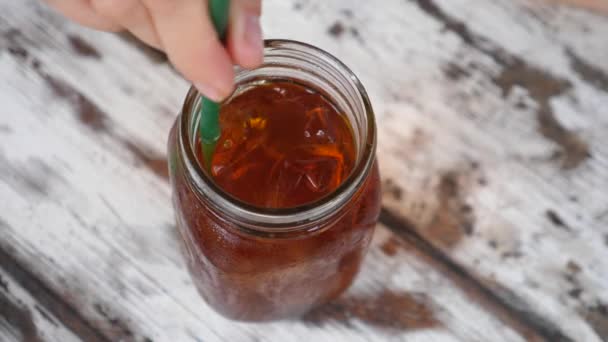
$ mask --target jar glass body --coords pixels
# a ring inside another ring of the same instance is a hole
[[[239,87],[278,78],[295,80],[324,92],[346,115],[353,129],[358,150],[358,161],[353,172],[337,190],[326,198],[301,207],[282,209],[255,208],[232,198],[219,189],[195,159],[193,152],[200,101],[200,96],[192,88],[169,136],[168,149],[175,215],[188,268],[198,291],[209,305],[228,318],[247,321],[263,321],[298,316],[342,293],[353,281],[371,240],[380,210],[380,180],[375,154],[376,135],[374,117],[366,94],[359,82],[345,66],[328,54],[308,45],[291,41],[266,41],[264,65],[256,70],[237,70],[237,93]]]

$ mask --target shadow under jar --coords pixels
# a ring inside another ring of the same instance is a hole
[[[199,292],[209,305],[228,318],[246,321],[266,321],[298,316],[334,298],[348,288],[356,275],[371,240],[380,210],[380,182],[378,168],[375,158],[376,142],[376,129],[373,111],[363,86],[348,68],[333,56],[312,46],[293,41],[281,40],[270,40],[265,42],[264,64],[255,70],[238,69],[236,73],[236,95],[245,88],[278,80],[288,80],[321,93],[340,111],[352,129],[355,159],[352,171],[334,191],[310,203],[288,208],[265,208],[245,203],[226,192],[216,183],[197,157],[198,126],[201,102],[200,94],[194,89],[190,89],[181,112],[170,133],[168,145],[173,202],[178,229],[182,239],[184,253],[191,276]]]

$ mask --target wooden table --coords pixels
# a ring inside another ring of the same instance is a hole
[[[378,151],[383,181],[383,211],[372,246],[354,286],[338,300],[298,320],[261,324],[234,323],[215,314],[197,295],[178,251],[165,160],[166,136],[189,86],[169,65],[163,55],[136,44],[125,36],[97,32],[69,23],[34,0],[4,1],[0,7],[0,341],[608,341],[608,19],[594,13],[532,1],[417,0],[265,1],[263,23],[266,36],[302,40],[326,49],[350,66],[368,88],[378,119],[380,141]]]

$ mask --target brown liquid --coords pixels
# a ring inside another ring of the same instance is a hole
[[[177,121],[169,137],[170,172],[177,223],[188,267],[199,292],[209,305],[226,317],[248,321],[262,321],[298,316],[342,293],[353,281],[373,234],[380,210],[380,180],[377,163],[369,170],[360,186],[344,206],[328,217],[311,222],[307,229],[278,237],[244,233],[239,223],[222,211],[214,209],[208,197],[201,195],[189,177],[178,144]],[[251,89],[230,100],[221,111],[223,134],[211,164],[213,178],[226,191],[242,200],[261,206],[287,207],[310,202],[330,193],[350,174],[355,162],[352,135],[347,121],[326,98],[299,85],[286,82],[276,82]],[[197,158],[202,165],[203,158],[198,145]],[[325,134],[315,135],[321,129]]]
[[[259,207],[276,208],[293,207],[312,202],[334,191],[352,171],[355,163],[355,149],[352,132],[347,120],[328,99],[318,92],[289,81],[274,81],[266,84],[254,86],[235,96],[222,106],[220,114],[221,135],[211,162],[211,173],[215,181],[222,189],[240,200]],[[203,160],[202,149],[198,148],[198,158],[201,165]]]

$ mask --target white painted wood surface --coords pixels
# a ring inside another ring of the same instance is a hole
[[[101,331],[100,340],[209,341],[385,341],[389,340],[430,341],[607,340],[608,268],[608,140],[605,133],[608,128],[608,19],[584,11],[552,7],[532,1],[384,1],[381,6],[371,1],[264,1],[264,28],[267,38],[289,38],[309,42],[333,53],[353,69],[367,87],[375,107],[381,140],[378,152],[385,186],[384,204],[387,212],[411,223],[410,235],[418,233],[435,247],[430,250],[394,237],[409,228],[383,219],[390,229],[380,225],[360,276],[344,299],[301,320],[258,325],[229,322],[212,312],[195,293],[178,252],[163,160],[166,136],[188,86],[169,66],[152,58],[116,35],[90,31],[65,21],[34,0],[0,3],[0,162],[0,248],[76,312],[84,324]],[[18,279],[0,268],[0,279],[10,285],[3,295],[31,316],[41,340],[64,341],[78,337],[59,319],[53,326],[36,311],[36,299]],[[549,108],[555,120],[540,120],[547,126],[562,125],[557,137],[539,128],[539,111]],[[0,318],[0,340],[20,338],[14,328]],[[583,142],[573,148],[560,138],[575,136]],[[574,158],[587,143],[591,157]],[[39,305],[53,318],[52,304]],[[384,306],[390,297],[402,306]],[[486,285],[488,294],[472,283]],[[452,260],[446,266],[438,255]]]
[[[37,300],[34,298],[25,290],[8,274],[0,269],[0,292],[3,296],[0,303],[5,311],[10,313],[9,317],[0,317],[0,341],[22,340],[27,341],[34,341],[38,340],[47,341],[63,341],[67,342],[78,341],[78,338],[55,317],[38,304]]]

